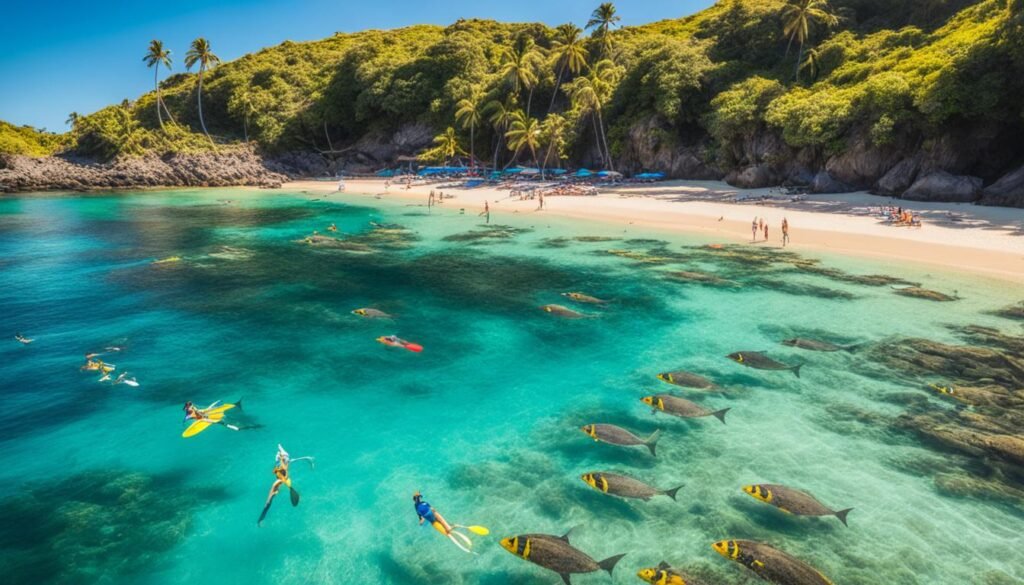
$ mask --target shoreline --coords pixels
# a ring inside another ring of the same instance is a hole
[[[383,197],[424,203],[432,189],[456,196],[445,200],[444,207],[479,211],[489,202],[493,220],[499,221],[502,214],[544,213],[570,218],[720,237],[723,243],[751,243],[751,219],[762,216],[769,225],[769,241],[765,242],[760,235],[756,245],[782,248],[780,223],[784,217],[789,221],[792,240],[787,250],[835,253],[855,257],[938,266],[1024,283],[1024,210],[967,205],[902,201],[861,193],[807,196],[803,202],[777,201],[766,204],[732,201],[737,196],[758,197],[775,194],[773,189],[741,190],[716,181],[677,181],[603,188],[597,196],[546,196],[544,210],[539,212],[537,200],[510,200],[508,190],[493,187],[466,189],[441,185],[414,185],[408,190],[396,184],[387,190],[383,179],[346,179],[346,196]],[[921,214],[924,224],[920,229],[885,225],[873,212],[890,203]],[[294,181],[283,184],[282,189],[324,193],[335,193],[336,182]]]

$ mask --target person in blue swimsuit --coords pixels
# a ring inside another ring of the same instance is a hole
[[[433,527],[447,536],[452,533],[452,528],[442,516],[427,502],[422,497],[419,491],[413,495],[414,506],[419,519],[419,523],[422,525],[424,521],[429,522]]]

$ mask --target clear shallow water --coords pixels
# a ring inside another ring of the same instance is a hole
[[[695,568],[721,583],[743,583],[745,575],[711,550],[710,543],[726,537],[765,540],[808,561],[839,584],[1019,584],[1024,577],[1024,519],[1018,505],[948,496],[935,486],[934,473],[959,471],[963,458],[935,451],[884,423],[905,410],[902,397],[923,390],[874,374],[860,353],[811,353],[781,346],[779,340],[802,333],[858,344],[908,335],[952,342],[949,323],[1019,328],[984,312],[1021,300],[1011,287],[979,278],[840,258],[825,258],[822,264],[860,274],[891,273],[964,298],[954,304],[899,297],[887,287],[867,287],[794,272],[787,263],[765,273],[698,249],[703,240],[537,216],[494,217],[507,237],[478,238],[481,222],[450,207],[433,213],[401,202],[236,190],[203,190],[108,196],[0,198],[0,333],[23,331],[38,340],[30,346],[0,342],[0,441],[8,463],[0,471],[8,492],[0,502],[0,570],[18,582],[179,583],[214,576],[219,583],[556,583],[559,578],[514,557],[496,545],[500,537],[530,532],[560,534],[576,525],[573,544],[598,559],[626,552],[611,583],[636,583],[635,570],[664,561]],[[672,390],[653,374],[683,368],[710,376],[731,390],[721,395],[686,394],[710,408],[731,407],[726,426],[711,418],[687,422],[648,414],[639,397]],[[854,507],[846,529],[835,519],[789,518],[741,493],[741,485],[777,482],[808,490],[834,508]],[[486,524],[493,532],[472,558],[417,524],[409,496],[417,489],[453,522]],[[244,399],[247,423],[263,427],[236,433],[216,427],[191,440],[180,439],[181,403]],[[623,471],[663,488],[684,484],[678,501],[626,502],[597,494],[578,479],[581,472]],[[303,504],[293,509],[280,497],[261,529],[255,523],[272,478],[273,454],[279,441],[295,456],[316,455],[317,469],[292,468]],[[592,443],[577,428],[590,422],[618,423],[642,434],[664,429],[656,460],[643,451]],[[110,360],[140,378],[141,388],[104,385],[77,371],[84,353],[113,343],[128,347]],[[569,289],[615,300],[593,320],[559,321],[536,309]],[[765,350],[786,363],[806,363],[801,376],[744,369],[722,357],[736,350]],[[296,241],[334,221],[357,251],[309,247]],[[743,286],[711,287],[667,281],[665,270],[711,271]],[[647,264],[605,253],[610,249],[686,255],[666,264]],[[420,355],[384,349],[373,338],[393,333],[426,346]],[[399,316],[395,322],[360,320],[348,312],[369,305]],[[575,576],[576,583],[608,583],[607,574]],[[625,238],[607,243],[572,240],[593,234]],[[404,225],[404,232],[375,231],[371,222]],[[827,299],[810,286],[846,293],[853,298]],[[181,255],[181,263],[153,265],[151,261]]]

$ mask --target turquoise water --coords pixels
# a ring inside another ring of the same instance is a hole
[[[1020,300],[1014,288],[977,277],[839,258],[821,258],[823,265],[861,274],[888,273],[964,298],[952,304],[896,296],[888,287],[867,287],[794,272],[786,262],[756,269],[700,248],[707,240],[531,215],[493,218],[506,228],[488,230],[473,216],[394,201],[247,190],[205,190],[72,197],[42,196],[0,199],[0,442],[7,464],[0,468],[0,573],[13,583],[179,583],[212,579],[219,583],[557,583],[559,578],[500,549],[496,540],[513,534],[574,532],[573,544],[597,559],[628,552],[610,581],[606,573],[573,577],[573,583],[637,583],[636,570],[666,560],[724,583],[742,583],[746,575],[712,551],[709,544],[724,537],[764,540],[806,560],[839,584],[1006,584],[1024,580],[1024,518],[1018,503],[951,496],[937,486],[934,474],[970,467],[962,457],[936,451],[884,423],[905,410],[901,396],[920,393],[938,410],[949,404],[867,366],[862,352],[814,353],[781,346],[778,341],[801,333],[857,344],[909,335],[953,342],[949,323],[1015,327],[985,312]],[[638,400],[645,394],[672,390],[653,374],[683,368],[713,377],[729,391],[685,396],[715,409],[731,407],[726,426],[711,418],[687,421],[652,415]],[[790,518],[740,492],[743,484],[781,483],[805,489],[833,508],[855,507],[846,529],[835,519]],[[684,484],[677,501],[626,502],[598,494],[579,480],[580,473],[600,470],[626,472],[661,488]],[[429,528],[418,527],[409,496],[417,489],[453,523],[488,525],[493,536],[477,539],[478,556],[465,555]],[[241,432],[215,427],[192,439],[181,439],[182,402],[232,401],[244,396]],[[315,455],[315,471],[296,462],[292,474],[303,501],[296,509],[279,497],[260,529],[255,524],[270,484],[277,443],[296,456]],[[642,434],[664,429],[658,455],[591,442],[577,428],[592,421],[619,424]],[[107,385],[78,370],[83,354],[111,345],[125,348],[107,359],[138,378],[140,388]],[[566,322],[537,309],[544,303],[573,304],[557,294],[571,289],[613,300],[607,307],[573,306],[598,317]],[[801,376],[745,369],[723,357],[736,350],[764,350],[786,363],[805,363]],[[350,249],[314,247],[295,241],[334,222]],[[722,287],[679,283],[663,277],[670,270],[702,270],[730,281]],[[392,333],[425,346],[423,354],[387,349],[373,340]],[[395,321],[364,321],[349,312],[367,305],[392,313]],[[607,253],[610,248],[664,258],[653,264]],[[17,330],[37,340],[27,347],[10,339]],[[598,242],[573,239],[597,235],[620,239]],[[151,261],[173,256],[182,261],[156,265]]]

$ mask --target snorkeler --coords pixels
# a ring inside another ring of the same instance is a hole
[[[16,333],[15,338],[17,341],[25,345],[31,344],[34,340],[26,337],[20,333]]]
[[[275,480],[271,487],[264,507],[258,520],[258,527],[265,518],[269,510],[273,500],[279,492],[282,484],[286,485],[290,491],[290,500],[293,506],[298,506],[300,497],[299,494],[292,485],[289,473],[289,467],[292,462],[305,459],[309,461],[311,466],[314,466],[313,457],[301,457],[293,460],[287,452],[283,449],[282,445],[278,444],[278,449],[275,459],[275,466],[273,470]]]
[[[332,223],[328,226],[327,231],[332,232],[336,232],[338,231],[337,227],[335,223]]]
[[[427,502],[423,499],[421,493],[417,491],[413,495],[414,507],[418,517],[418,523],[422,526],[426,520],[433,528],[445,536],[460,549],[468,553],[472,553],[473,542],[467,535],[455,530],[455,528],[463,528],[479,535],[489,535],[489,530],[482,526],[471,526],[451,525]]]
[[[418,344],[410,342],[400,338],[395,335],[380,336],[376,340],[382,344],[390,347],[403,348],[410,351],[418,353],[423,351],[423,347]]]

